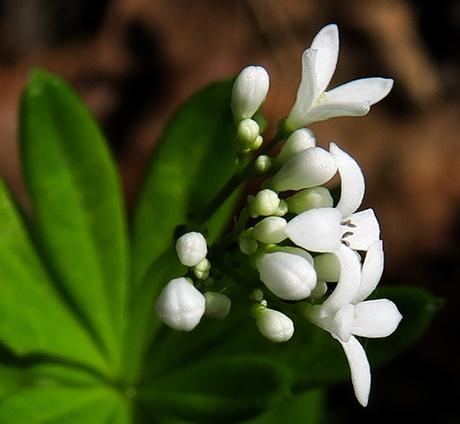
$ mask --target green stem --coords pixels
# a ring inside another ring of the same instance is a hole
[[[200,225],[206,222],[237,188],[244,182],[246,178],[250,176],[252,172],[255,159],[260,155],[268,153],[278,142],[285,138],[285,136],[282,131],[278,131],[277,133],[270,142],[266,144],[256,156],[240,171],[234,174],[221,189],[200,215],[196,217],[195,222]]]

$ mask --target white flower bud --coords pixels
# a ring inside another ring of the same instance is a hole
[[[251,149],[256,141],[256,140],[259,135],[260,128],[257,122],[251,119],[245,119],[240,121],[237,127],[237,131],[236,135],[239,146],[242,149]]]
[[[250,118],[255,114],[262,104],[268,94],[269,86],[269,76],[266,70],[260,66],[248,66],[242,70],[235,80],[232,91],[231,106],[235,121],[238,122],[243,119]]]
[[[269,156],[265,155],[261,155],[256,158],[256,159],[254,163],[254,168],[257,173],[262,175],[266,173],[271,169],[272,165],[272,160]]]
[[[316,273],[313,266],[302,256],[296,254],[279,251],[274,251],[276,252],[263,254],[257,259],[256,264],[261,281],[277,296],[285,300],[301,300],[307,298],[316,284],[317,280]]]
[[[326,254],[319,255],[314,258],[314,264],[317,275],[319,281],[328,282],[337,282],[340,277],[340,262],[336,254],[329,253],[324,253]]]
[[[258,244],[257,240],[255,240],[252,234],[253,228],[249,228],[249,229],[241,233],[238,240],[240,249],[243,254],[250,255],[254,254],[257,250],[258,248]]]
[[[292,336],[294,332],[294,325],[292,320],[284,314],[278,311],[259,306],[254,313],[256,320],[256,324],[262,335],[271,341],[278,343],[288,341]]]
[[[287,238],[284,232],[284,228],[287,224],[286,220],[279,217],[272,216],[265,218],[255,225],[253,232],[253,236],[259,241],[266,244],[275,244],[279,243]]]
[[[277,191],[295,190],[299,190],[318,186],[323,184],[330,180],[335,174],[337,170],[336,162],[333,156],[327,151],[318,147],[313,147],[299,153],[284,163],[280,170],[272,179],[270,187]]]
[[[161,320],[170,327],[176,330],[183,331],[190,331],[198,324],[205,311],[205,298],[201,292],[197,290],[189,280],[185,278],[177,278],[172,280],[165,286],[155,304],[156,310]]]
[[[276,159],[277,164],[281,165],[294,156],[299,153],[311,147],[315,147],[316,143],[314,133],[310,130],[306,128],[302,128],[295,131],[290,135],[284,144],[279,153]]]
[[[209,291],[204,294],[206,301],[205,316],[221,320],[226,318],[230,311],[231,307],[231,301],[228,297],[221,293]]]
[[[288,206],[289,212],[299,214],[307,210],[318,208],[327,207],[333,207],[333,199],[328,189],[324,187],[315,187],[313,188],[305,189],[297,193],[286,200]]]
[[[255,139],[251,146],[251,150],[255,151],[261,147],[263,143],[263,137],[260,135],[258,135]]]
[[[211,266],[209,260],[205,258],[203,260],[193,267],[193,272],[197,279],[203,280],[208,278],[210,272]]]
[[[277,210],[280,205],[280,200],[277,193],[269,189],[265,189],[258,192],[256,196],[251,200],[250,207],[251,213],[253,217],[262,216],[268,216],[274,214]]]
[[[273,214],[273,215],[278,216],[283,216],[287,214],[288,212],[288,206],[285,200],[281,199],[280,198],[280,203],[277,209]]]
[[[206,241],[204,237],[201,233],[195,232],[190,232],[183,235],[177,240],[176,245],[176,250],[178,257],[180,261],[183,265],[191,267],[196,265],[202,261],[206,257],[207,253],[207,248]]]

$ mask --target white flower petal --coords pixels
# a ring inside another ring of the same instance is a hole
[[[354,319],[352,332],[354,335],[371,338],[376,338],[387,337],[395,331],[399,324],[402,318],[402,316],[395,304],[391,301],[387,299],[378,299],[369,301],[361,302],[355,305],[354,312]]]
[[[372,105],[383,99],[391,91],[394,82],[393,79],[375,77],[373,78],[363,78],[352,81],[339,86],[327,92],[327,96],[328,102],[370,103]]]
[[[367,209],[351,215],[349,219],[354,227],[344,227],[344,233],[352,233],[343,238],[352,249],[366,251],[380,238],[380,227],[374,212],[372,209]]]
[[[296,100],[292,108],[286,121],[287,126],[292,130],[295,130],[304,126],[303,123],[305,117],[314,101],[318,91],[317,88],[317,78],[315,62],[316,63],[317,50],[311,49],[312,48],[304,50],[302,57],[302,68],[301,81],[297,93]]]
[[[318,52],[316,59],[317,91],[319,93],[325,91],[331,79],[337,64],[339,49],[339,37],[337,25],[333,24],[329,24],[321,29],[312,41],[311,48],[317,50]]]
[[[359,287],[361,276],[361,265],[354,251],[344,245],[343,244],[335,254],[339,260],[340,264],[340,277],[336,287],[329,297],[325,301],[322,306],[323,315],[333,314],[346,305],[351,303],[352,299],[354,298]]]
[[[364,116],[370,111],[370,103],[333,102],[330,102],[326,100],[324,102],[312,107],[306,116],[303,122],[304,127],[310,125],[311,123],[323,121],[328,119],[336,117],[359,116]]]
[[[335,143],[330,143],[330,151],[336,161],[337,166],[341,181],[341,197],[336,207],[341,213],[343,218],[350,215],[358,209],[362,202],[365,190],[365,183],[362,171],[357,162],[347,153],[338,147]]]
[[[262,220],[255,225],[252,233],[255,239],[263,243],[270,244],[276,244],[286,239],[286,235],[284,229],[287,224],[286,220],[283,218],[274,216],[270,216]]]
[[[182,264],[189,267],[194,266],[201,262],[207,255],[207,245],[206,240],[202,234],[197,232],[190,232],[184,234],[177,239],[175,247],[179,259]]]
[[[316,187],[325,183],[333,177],[337,171],[337,167],[334,157],[325,149],[318,147],[312,147],[299,153],[284,163],[280,170],[272,179],[270,184],[273,189],[277,191],[296,190],[300,190],[306,188]]]
[[[353,300],[355,304],[364,300],[374,291],[379,282],[383,272],[384,264],[383,242],[380,239],[367,250],[362,269],[361,282],[357,293]]]
[[[286,235],[297,245],[307,250],[317,252],[336,252],[340,247],[341,227],[340,223],[341,217],[340,212],[333,208],[320,208],[306,211],[298,215],[289,222],[285,228]]]
[[[334,335],[338,336],[343,342],[348,342],[351,336],[354,322],[354,305],[348,304],[339,310],[335,315],[333,319],[334,331],[333,330]]]
[[[338,339],[344,351],[348,361],[350,369],[352,381],[356,398],[363,407],[367,406],[370,391],[371,379],[370,366],[365,352],[362,346],[356,338],[352,336],[349,341],[345,343]]]

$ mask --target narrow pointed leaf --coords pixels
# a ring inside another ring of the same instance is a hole
[[[113,357],[118,355],[117,338],[121,331],[127,282],[127,255],[123,208],[119,183],[114,165],[99,129],[83,103],[61,79],[38,69],[32,73],[21,102],[21,125],[20,137],[23,168],[44,253],[53,271],[81,314],[101,339]]]
[[[0,340],[17,354],[47,354],[87,364],[104,370],[106,367],[100,353],[88,334],[70,310],[66,308],[43,268],[32,246],[20,217],[4,185],[0,181]]]

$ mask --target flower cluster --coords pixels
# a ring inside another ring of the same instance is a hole
[[[388,95],[393,83],[392,79],[366,78],[347,83],[325,92],[335,69],[338,56],[338,31],[336,25],[328,25],[320,31],[302,57],[302,76],[295,103],[284,123],[281,139],[285,141],[276,157],[260,155],[253,162],[258,172],[268,174],[262,190],[248,198],[244,225],[237,235],[240,253],[249,256],[249,261],[258,272],[262,288],[251,291],[252,314],[262,335],[275,342],[288,341],[294,333],[294,322],[289,316],[308,320],[328,332],[341,344],[349,363],[356,397],[363,406],[367,404],[370,388],[370,368],[364,349],[356,337],[386,337],[395,331],[402,317],[394,303],[387,299],[367,300],[378,284],[383,271],[384,257],[379,224],[372,208],[359,211],[365,190],[363,173],[355,160],[335,143],[330,143],[328,150],[318,146],[313,132],[305,127],[314,122],[340,116],[362,116],[369,112],[370,106]],[[178,278],[168,283],[157,301],[157,311],[165,323],[178,330],[192,330],[204,314],[224,319],[230,308],[230,300],[221,293],[207,291],[204,295],[193,284],[192,279]],[[267,96],[270,78],[263,67],[251,66],[244,69],[235,80],[231,105],[237,130],[237,145],[241,155],[249,155],[263,143],[260,127],[254,117]],[[210,270],[206,241],[200,233],[190,232],[177,239],[176,249],[180,261],[191,269],[197,280],[207,280]],[[330,187],[337,175],[340,180],[340,197],[335,202]]]

